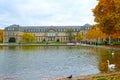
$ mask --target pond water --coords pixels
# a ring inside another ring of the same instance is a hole
[[[96,48],[90,47],[72,46],[12,46],[8,47],[0,47],[0,79],[4,78],[6,80],[44,80],[51,79],[59,77],[65,77],[71,75],[89,74],[93,74],[103,72],[108,72],[109,70],[107,66],[107,60],[109,60],[111,64],[115,64],[117,68],[116,67],[117,72],[120,68],[120,51],[118,50],[114,50],[114,55],[110,54],[112,53],[112,49]]]

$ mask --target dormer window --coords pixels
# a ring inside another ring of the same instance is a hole
[[[10,30],[10,28],[7,29]]]
[[[14,28],[11,29],[14,30]]]

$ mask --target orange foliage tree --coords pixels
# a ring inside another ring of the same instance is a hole
[[[100,28],[103,33],[105,33],[110,36],[114,34],[114,38],[116,33],[117,34],[119,34],[115,32],[120,31],[120,0],[98,0],[98,5],[93,9],[93,13],[95,17],[95,22],[97,22],[97,24]]]
[[[3,30],[0,30],[0,42],[3,42]]]
[[[114,33],[113,32],[112,37],[116,39],[119,38],[120,38],[120,29],[117,30],[117,28]]]
[[[98,40],[98,38],[102,39],[102,40],[106,38],[108,36],[100,30],[99,27],[97,27],[94,25],[91,30],[89,30],[86,34],[86,39],[94,39]]]

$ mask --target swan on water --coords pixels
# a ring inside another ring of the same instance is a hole
[[[107,60],[108,64],[108,68],[111,69],[115,69],[115,64],[110,64],[110,62],[111,61]]]

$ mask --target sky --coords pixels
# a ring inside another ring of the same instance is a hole
[[[41,26],[45,25],[49,26],[54,25],[52,26],[67,25],[81,25],[79,26],[86,24],[95,24],[94,20],[94,16],[93,15],[92,10],[97,4],[97,0],[0,0],[0,28],[4,28],[8,26],[13,24],[17,24],[23,26]]]

